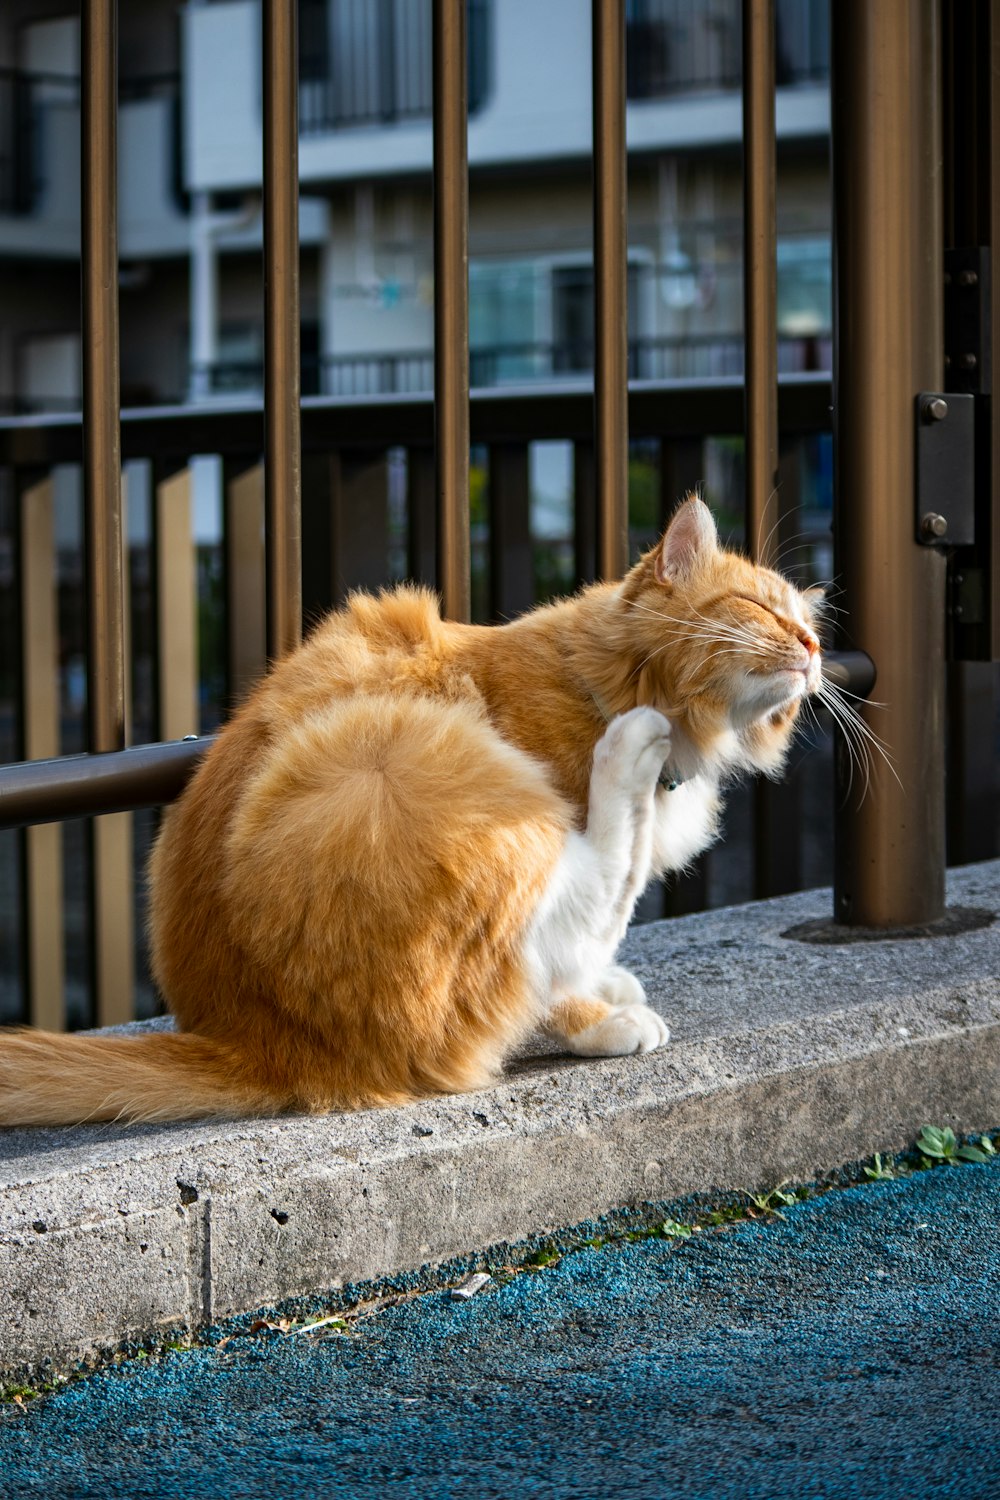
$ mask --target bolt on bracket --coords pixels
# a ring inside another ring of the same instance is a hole
[[[916,434],[915,536],[919,544],[951,547],[970,545],[974,542],[974,397],[970,394],[920,392],[915,400]]]

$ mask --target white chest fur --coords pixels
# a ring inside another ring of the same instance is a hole
[[[655,800],[651,875],[658,875],[683,868],[714,841],[718,833],[721,800],[715,782],[706,775],[697,775],[671,789],[658,789]]]

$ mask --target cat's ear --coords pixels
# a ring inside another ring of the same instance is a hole
[[[655,577],[660,584],[668,584],[689,571],[696,561],[704,560],[718,549],[718,535],[712,515],[707,506],[695,495],[690,495],[675,512],[664,535],[654,562]]]

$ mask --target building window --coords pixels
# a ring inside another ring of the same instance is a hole
[[[299,120],[304,135],[338,128],[430,117],[432,108],[432,0],[299,0]],[[468,0],[468,110],[472,116],[485,102],[489,79],[489,0]]]

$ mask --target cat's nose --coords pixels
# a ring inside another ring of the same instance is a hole
[[[806,631],[798,632],[798,638],[807,651],[810,659],[820,651],[819,643],[817,639]]]

